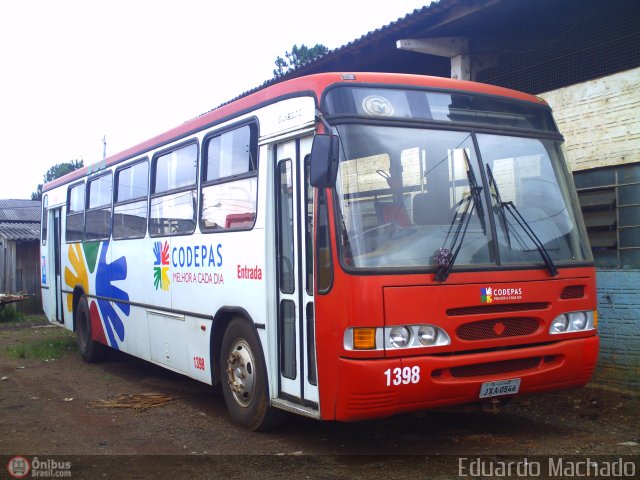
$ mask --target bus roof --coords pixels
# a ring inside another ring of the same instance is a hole
[[[139,155],[192,134],[260,106],[270,103],[288,95],[301,94],[308,94],[319,98],[328,86],[338,83],[367,83],[427,87],[465,92],[493,95],[542,104],[546,103],[541,98],[528,94],[505,88],[480,83],[433,76],[386,73],[323,73],[295,78],[244,94],[220,106],[159,135],[107,158],[100,162],[102,169]],[[43,193],[62,185],[84,177],[95,170],[95,165],[89,165],[43,185]]]

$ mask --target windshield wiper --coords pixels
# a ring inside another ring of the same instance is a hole
[[[451,245],[451,248],[440,248],[436,257],[436,263],[438,267],[435,278],[436,282],[444,282],[448,277],[454,264],[458,254],[461,249],[474,208],[475,204],[471,193],[459,204],[465,203],[465,207],[458,221]],[[448,232],[444,242],[446,244],[454,224],[458,215],[458,210],[456,210]]]
[[[556,276],[558,272],[548,252],[529,224],[520,213],[515,205],[512,201],[506,202],[502,201],[497,183],[488,162],[486,168],[489,184],[489,188],[493,190],[496,202],[505,231],[509,247],[511,248],[511,242],[507,219],[506,218],[505,211],[509,212],[527,235],[532,241],[536,247],[544,261],[551,275]]]
[[[499,190],[498,185],[494,177],[491,168],[487,162],[486,167],[487,175],[489,183],[489,189],[491,194],[494,195],[496,203],[505,232],[508,244],[511,249],[511,242],[508,224],[505,213],[505,209],[503,204]]]
[[[479,186],[468,156],[466,149],[462,149],[467,170],[467,176],[469,184],[471,197],[473,200],[473,205],[477,210],[480,223],[483,232],[486,236],[486,226],[484,212],[480,194],[483,188]]]
[[[486,235],[486,223],[480,194],[482,190],[478,183],[466,150],[462,149],[466,167],[466,172],[470,190],[469,194],[463,199],[459,203],[453,218],[448,232],[444,242],[445,245],[451,232],[451,228],[456,220],[460,206],[464,203],[465,207],[459,219],[450,249],[444,247],[439,250],[435,260],[438,267],[435,278],[439,282],[444,282],[448,277],[453,267],[458,254],[462,247],[465,236],[474,210],[478,210],[478,216],[483,233]]]
[[[522,229],[533,242],[541,256],[551,276],[558,276],[558,271],[553,262],[546,249],[527,221],[526,221],[512,201],[501,202],[501,207],[511,214]]]

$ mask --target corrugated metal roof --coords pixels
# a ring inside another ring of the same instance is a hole
[[[393,21],[386,25],[367,33],[344,45],[334,49],[281,76],[265,81],[262,85],[241,94],[216,108],[227,104],[256,92],[271,85],[290,79],[309,74],[335,71],[335,63],[349,63],[349,59],[359,55],[364,50],[374,48],[382,42],[392,44],[392,48],[395,49],[396,40],[402,37],[411,36],[435,26],[441,22],[446,23],[446,15],[450,14],[455,17],[458,10],[462,11],[470,9],[482,9],[498,3],[504,2],[506,0],[441,0],[433,1],[427,5]],[[343,67],[337,70],[342,71]]]
[[[40,222],[41,214],[41,205],[39,201],[16,199],[9,199],[7,200],[0,200],[0,222],[15,222],[19,223],[26,222]]]
[[[30,241],[39,240],[40,236],[40,223],[12,223],[0,222],[0,238],[11,241]]]
[[[441,0],[439,1],[434,1],[428,5],[424,6],[420,9],[415,9],[403,17],[397,19],[384,26],[369,32],[354,40],[306,63],[290,73],[294,76],[303,75],[305,70],[310,67],[316,65],[321,64],[325,61],[347,53],[351,50],[363,48],[369,44],[383,37],[394,34],[400,30],[408,30],[417,23],[424,22],[427,18],[443,8],[449,8],[461,2],[458,0]],[[288,74],[278,78],[280,80],[287,78]]]

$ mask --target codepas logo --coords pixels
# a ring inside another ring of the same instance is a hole
[[[493,290],[491,287],[481,288],[481,303],[492,303],[493,301]]]
[[[156,241],[153,246],[154,262],[154,286],[156,290],[168,291],[172,281],[174,285],[187,283],[195,284],[224,285],[224,280],[222,271],[223,261],[222,244],[205,244],[178,246],[171,247],[167,241]]]
[[[157,291],[160,288],[166,292],[169,288],[170,284],[169,273],[169,245],[167,241],[163,242],[158,241],[154,243],[153,252],[155,257],[154,266],[154,286]]]
[[[523,288],[515,288],[501,287],[497,288],[489,286],[487,287],[481,288],[481,303],[492,303],[496,301],[508,301],[521,300],[523,297]]]

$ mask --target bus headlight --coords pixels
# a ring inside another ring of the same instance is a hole
[[[384,328],[386,341],[385,348],[389,349],[408,348],[439,347],[450,345],[451,341],[449,336],[444,329],[438,326],[427,324],[414,324],[412,325],[401,325],[386,327]]]
[[[354,351],[379,351],[387,349],[399,349],[433,347],[439,347],[451,345],[451,339],[445,330],[438,326],[426,324],[415,324],[411,325],[399,325],[383,327],[350,327],[345,330],[343,342],[345,350]]]
[[[392,345],[397,348],[402,348],[408,345],[411,336],[410,332],[408,328],[403,326],[391,328],[389,335],[389,340]]]
[[[587,323],[587,318],[585,312],[573,312],[568,314],[570,325],[570,330],[582,330],[586,327]]]
[[[569,325],[569,321],[566,315],[562,314],[555,318],[551,325],[549,333],[553,334],[562,333],[567,331]]]
[[[438,335],[438,331],[433,326],[429,325],[424,325],[419,328],[418,333],[418,338],[421,344],[427,346],[432,345],[436,342]]]
[[[597,312],[593,311],[579,311],[575,312],[570,312],[562,314],[555,318],[551,324],[549,330],[549,334],[558,334],[594,330],[596,327]]]

